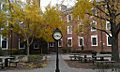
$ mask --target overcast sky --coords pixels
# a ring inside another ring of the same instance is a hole
[[[44,9],[51,1],[51,5],[61,4],[62,2],[62,0],[41,0],[41,6],[44,11]],[[64,0],[64,3],[63,4],[68,6],[69,7],[74,4],[74,1],[76,0]]]

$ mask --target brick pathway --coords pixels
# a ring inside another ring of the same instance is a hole
[[[67,57],[65,56],[63,56],[59,55],[59,60],[60,68],[60,72],[114,72],[116,71],[106,70],[101,69],[103,70],[99,70],[93,69],[95,70],[91,69],[86,69],[78,68],[80,69],[74,68],[67,67],[69,66],[63,61],[63,57]],[[55,70],[55,60],[56,56],[53,54],[51,55],[49,55],[48,58],[49,62],[47,67],[43,68],[34,69],[28,70],[10,70],[0,71],[1,72],[54,72]]]

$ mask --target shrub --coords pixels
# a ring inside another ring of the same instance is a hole
[[[30,55],[29,57],[29,61],[32,62],[37,62],[42,61],[40,60],[44,57],[41,55]]]

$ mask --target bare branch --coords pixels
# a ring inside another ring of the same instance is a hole
[[[110,35],[106,30],[99,29],[95,27],[92,27],[95,29],[105,33],[110,37],[113,37],[111,36]]]
[[[119,13],[115,15],[116,17],[120,15],[120,13]]]
[[[32,38],[29,44],[30,45],[33,43],[34,39],[35,38]]]
[[[109,4],[109,0],[105,0],[106,6],[107,4],[107,9],[109,13],[109,16],[112,16],[110,15],[111,13]]]
[[[110,21],[109,19],[105,18],[104,18],[101,16],[94,15],[89,13],[87,13],[88,15],[93,16],[94,16],[94,17],[107,21],[105,20]]]
[[[109,16],[109,14],[107,13],[98,6],[96,5],[97,6],[94,5],[96,8],[102,12],[107,16]]]
[[[117,25],[117,35],[120,31],[120,23],[118,24]]]

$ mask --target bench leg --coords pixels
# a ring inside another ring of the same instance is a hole
[[[17,66],[17,61],[16,63],[16,68]]]
[[[4,67],[3,63],[2,65],[1,63],[1,69],[5,68]]]

